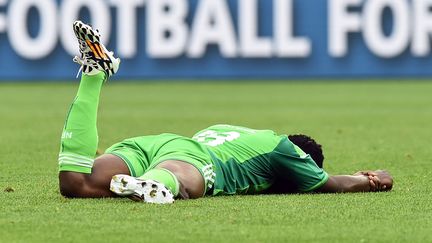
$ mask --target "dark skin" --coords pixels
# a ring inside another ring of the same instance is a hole
[[[63,196],[70,197],[88,198],[111,197],[117,196],[109,190],[111,178],[117,174],[130,174],[128,168],[121,158],[110,154],[104,154],[96,159],[91,174],[85,174],[73,172],[59,172],[60,191]],[[353,175],[340,175],[330,176],[328,181],[322,186],[314,192],[331,193],[383,191],[388,191],[392,189],[393,184],[393,180],[391,176],[388,172],[381,170],[375,171],[362,171],[358,172]],[[185,162],[174,160],[168,160],[159,164],[156,168],[164,168],[171,171],[177,178],[180,183],[180,189],[179,198],[186,199],[195,199],[204,196],[205,188],[204,180],[200,172],[193,166]]]
[[[387,171],[381,170],[374,171],[362,171],[358,172],[353,175],[342,175],[330,176],[329,180],[321,187],[316,192],[331,193],[356,192],[381,191],[388,191],[392,189],[393,184],[393,180],[391,176]]]

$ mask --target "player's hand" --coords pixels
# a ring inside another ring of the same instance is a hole
[[[387,171],[383,170],[379,170],[375,171],[376,175],[374,175],[380,179],[380,185],[379,190],[382,191],[389,191],[392,189],[393,185],[393,179],[392,177]]]
[[[370,191],[388,191],[392,189],[393,183],[393,179],[391,175],[386,171],[382,170],[374,170],[376,171],[370,170],[366,170],[364,171],[360,171],[355,173],[354,175],[359,176],[363,175],[368,177],[370,185]]]
[[[371,191],[388,191],[392,189],[393,185],[393,179],[391,175],[386,171],[382,170],[377,170],[375,171],[370,171],[364,176],[368,176],[370,184]]]
[[[380,186],[381,182],[380,184],[380,179],[378,177],[370,175],[371,176],[365,175],[364,176],[368,177],[369,181],[370,191],[375,192],[375,191],[379,191]]]

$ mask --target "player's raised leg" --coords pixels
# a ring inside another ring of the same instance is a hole
[[[121,158],[111,154],[105,154],[94,160],[98,141],[96,122],[100,91],[104,80],[116,72],[120,61],[114,58],[99,41],[101,36],[89,26],[78,21],[74,23],[74,30],[80,45],[81,57],[75,57],[74,61],[82,65],[83,73],[78,93],[71,107],[64,127],[59,158],[60,171],[59,175],[61,194],[70,197],[104,197],[118,195],[131,197],[145,202],[158,203],[172,203],[174,197],[187,198],[197,198],[204,194],[204,181],[199,171],[191,165],[180,161],[167,161],[160,164],[160,168],[155,168],[148,171],[139,178],[129,177],[129,168]]]
[[[59,167],[60,189],[63,195],[70,196],[88,197],[107,196],[112,195],[109,191],[109,180],[113,174],[107,175],[108,183],[105,188],[101,190],[94,186],[98,184],[93,171],[93,164],[98,144],[97,121],[97,113],[101,88],[106,79],[115,73],[118,69],[120,60],[113,57],[113,53],[108,52],[104,46],[99,41],[101,36],[89,26],[78,21],[73,24],[74,31],[80,46],[81,57],[75,57],[74,61],[80,64],[83,72],[81,80],[77,94],[70,108],[64,127],[61,140],[61,144],[59,156]],[[114,166],[118,166],[120,169],[113,169],[119,173],[125,165],[120,161],[113,162]],[[106,156],[101,160],[111,160],[116,161],[116,158],[111,158]]]

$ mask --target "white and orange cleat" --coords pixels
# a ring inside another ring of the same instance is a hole
[[[73,29],[76,36],[78,40],[81,56],[82,57],[74,56],[73,61],[81,65],[81,68],[84,74],[92,75],[96,74],[100,72],[105,72],[108,78],[117,72],[120,64],[120,59],[114,57],[114,52],[109,52],[106,48],[100,41],[100,35],[98,30],[93,30],[91,26],[84,23],[80,21],[75,21],[73,24]]]

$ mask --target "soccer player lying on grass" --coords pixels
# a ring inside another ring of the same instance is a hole
[[[322,168],[324,158],[320,146],[312,139],[303,135],[276,135],[272,130],[256,130],[243,127],[227,125],[215,125],[199,132],[191,138],[170,134],[164,134],[138,137],[127,139],[108,148],[104,154],[94,159],[98,144],[98,137],[96,124],[100,90],[104,82],[118,70],[120,60],[113,57],[100,42],[100,34],[78,20],[73,26],[80,48],[81,57],[75,57],[74,61],[80,64],[83,72],[77,95],[69,111],[62,135],[59,159],[59,177],[61,194],[68,197],[99,197],[126,196],[132,199],[152,203],[172,203],[175,198],[186,199],[214,195],[253,194],[271,192],[362,192],[391,190],[393,181],[391,176],[385,171],[365,171],[350,175],[329,176]]]

